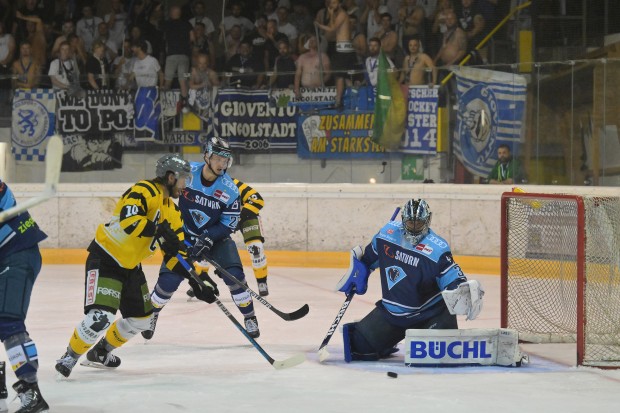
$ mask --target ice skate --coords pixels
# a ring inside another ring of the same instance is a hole
[[[268,296],[269,294],[269,292],[267,283],[266,278],[258,281],[257,280],[257,284],[260,297],[261,296]]]
[[[159,312],[155,312],[152,317],[150,321],[150,325],[149,330],[142,331],[141,333],[142,337],[146,340],[150,340],[153,337],[155,330],[159,314]]]
[[[73,357],[67,350],[57,361],[55,368],[58,373],[64,377],[69,377],[73,368],[76,364],[79,358]]]
[[[113,354],[109,351],[105,349],[104,340],[102,340],[93,347],[86,355],[86,360],[80,363],[83,366],[99,368],[106,369],[113,369],[118,367],[121,363],[121,359]]]
[[[260,333],[256,316],[251,316],[253,317],[246,317],[244,320],[246,332],[253,338],[255,339],[259,337]]]
[[[16,391],[21,403],[21,408],[16,411],[16,413],[32,413],[49,412],[49,406],[43,398],[40,391],[37,383],[30,383],[20,380],[13,385],[13,389]]]

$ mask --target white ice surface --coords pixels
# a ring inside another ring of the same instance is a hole
[[[531,365],[520,368],[479,367],[459,368],[404,368],[402,351],[389,361],[344,363],[342,359],[342,339],[339,331],[335,333],[328,347],[331,359],[320,365],[316,352],[344,299],[344,295],[332,290],[344,270],[271,267],[268,302],[283,311],[293,311],[305,303],[310,304],[310,313],[301,320],[286,322],[255,301],[261,333],[258,342],[271,357],[280,360],[304,352],[309,360],[297,367],[276,371],[232,324],[216,306],[186,299],[184,283],[161,315],[155,337],[148,344],[139,335],[115,352],[123,361],[115,371],[76,366],[69,379],[58,381],[54,368],[55,360],[63,353],[75,325],[82,320],[83,284],[83,265],[45,265],[37,281],[27,321],[29,333],[37,344],[40,360],[40,387],[53,412],[64,413],[127,412],[146,413],[189,412],[384,412],[597,412],[620,412],[620,371],[575,367],[574,345],[527,345]],[[459,320],[461,328],[499,327],[499,276],[468,276],[481,281],[486,290],[484,310],[476,321]],[[367,295],[355,297],[342,322],[349,322],[361,318],[371,310],[380,293],[379,282],[374,274]],[[226,291],[221,300],[239,320],[239,314]],[[151,288],[155,283],[157,266],[149,266],[145,269]],[[7,371],[8,384],[15,382],[14,373]],[[387,371],[398,372],[396,379],[386,376]],[[19,407],[15,400],[10,406],[12,412]],[[257,285],[253,278],[248,282],[253,289]],[[223,282],[219,282],[220,290],[227,290]],[[10,390],[9,401],[15,394]]]

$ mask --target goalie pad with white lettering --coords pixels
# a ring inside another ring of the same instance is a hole
[[[437,367],[466,366],[470,365],[477,366],[490,366],[495,365],[509,367],[518,367],[528,362],[528,356],[521,352],[518,343],[518,331],[511,329],[452,329],[444,330],[422,329],[410,329],[406,331],[405,346],[405,365],[412,367]]]
[[[471,280],[460,284],[455,290],[445,290],[441,292],[450,314],[455,315],[467,315],[466,321],[476,319],[482,309],[483,303],[484,290],[479,282],[475,280]]]

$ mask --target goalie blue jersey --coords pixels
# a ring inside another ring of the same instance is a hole
[[[0,223],[0,259],[3,259],[12,253],[32,247],[36,245],[47,237],[47,236],[38,226],[27,210],[14,217],[4,222]],[[5,211],[16,205],[16,201],[12,192],[6,184],[0,180],[0,211]]]
[[[459,284],[467,280],[460,268],[454,261],[447,242],[431,230],[416,246],[405,238],[402,221],[390,221],[373,238],[372,242],[366,247],[362,260],[373,270],[379,267],[382,287],[382,300],[377,303],[390,323],[404,327],[423,321],[440,313],[444,307],[441,291],[445,289],[453,289]]]
[[[236,230],[239,220],[241,207],[238,188],[231,177],[226,172],[211,183],[202,178],[202,169],[205,163],[199,162],[191,162],[191,179],[189,179],[186,187],[179,198],[179,205],[184,223],[184,228],[187,240],[193,245],[194,237],[208,231],[209,236],[214,242],[226,237]]]

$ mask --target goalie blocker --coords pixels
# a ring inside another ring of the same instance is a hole
[[[405,346],[405,365],[409,367],[445,367],[468,366],[491,366],[518,367],[528,362],[528,356],[520,351],[518,343],[518,331],[510,329],[450,329],[446,330],[420,329],[410,329],[406,331]]]

